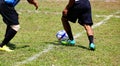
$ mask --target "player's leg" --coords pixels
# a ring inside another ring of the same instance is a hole
[[[87,25],[85,24],[83,25],[86,31],[88,38],[89,42],[89,46],[91,50],[95,50],[94,39],[94,34],[93,30],[90,25]]]
[[[1,9],[1,14],[3,18],[4,24],[5,22],[7,26],[6,30],[5,37],[0,45],[0,50],[11,51],[13,50],[10,50],[6,45],[10,42],[11,38],[12,40],[13,38],[16,34],[20,27],[19,24],[18,19],[18,15],[16,11],[15,12],[14,7],[10,7],[3,2],[3,5],[1,5],[2,11]]]
[[[11,25],[8,25],[6,29],[6,31],[4,37],[8,36],[7,35],[8,30],[9,32],[10,26]]]
[[[61,42],[64,44],[69,44],[74,45],[75,44],[75,40],[74,40],[72,32],[71,27],[68,21],[68,19],[67,19],[63,17],[61,18],[63,26],[65,30],[68,35],[70,40],[67,41],[69,42],[63,41]]]
[[[73,37],[71,27],[67,19],[63,17],[61,18],[63,26],[65,30],[68,35],[70,40],[73,40]]]
[[[4,39],[0,45],[1,49],[0,47],[0,50],[11,51],[13,50],[9,49],[6,45],[10,42],[11,38],[12,40],[13,38],[16,34],[20,27],[18,26],[20,25],[11,25],[9,29],[7,29],[6,34]]]
[[[8,48],[10,47],[5,46],[10,42],[11,38],[12,40],[13,38],[16,34],[20,27],[18,26],[20,25],[11,25],[9,29],[7,29],[6,34],[4,39],[0,45],[1,49],[0,47],[0,50],[9,51],[7,52],[12,51],[14,51]]]
[[[6,32],[5,37],[1,44],[1,47],[7,44],[8,44],[8,43],[16,34],[20,27],[19,25],[12,25],[9,27],[8,25],[9,28],[6,29]]]
[[[90,25],[84,25],[84,27],[86,31],[89,41],[89,43],[94,43],[94,34],[93,30]]]
[[[82,27],[83,25],[85,29],[88,37],[89,43],[89,47],[91,50],[95,50],[94,37],[94,33],[92,27],[93,24],[91,12],[91,7],[89,3],[89,6],[84,7],[84,10],[83,8],[80,16],[79,15],[79,20],[78,21],[80,25],[81,23]]]

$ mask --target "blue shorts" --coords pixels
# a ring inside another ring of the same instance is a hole
[[[80,1],[75,3],[68,11],[68,12],[67,16],[62,16],[65,18],[74,23],[77,21],[78,18],[78,23],[82,25],[86,24],[89,25],[93,25],[91,12],[91,8],[90,4],[88,0],[80,0]]]
[[[2,15],[3,19],[4,22],[8,25],[18,25],[19,23],[18,18],[18,14],[14,8],[15,7],[12,7],[8,5],[3,1],[5,0],[0,0],[0,14]]]

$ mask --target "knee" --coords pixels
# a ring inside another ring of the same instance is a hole
[[[12,25],[10,26],[13,30],[18,31],[20,29],[20,25]]]

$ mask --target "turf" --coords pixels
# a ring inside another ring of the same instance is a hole
[[[10,53],[8,52],[0,51],[0,66],[47,66],[119,66],[120,64],[120,40],[119,42],[120,36],[120,18],[113,17],[115,16],[120,16],[120,13],[114,15],[108,20],[103,24],[95,28],[94,29],[95,38],[96,50],[94,51],[90,51],[88,48],[88,40],[85,32],[80,36],[75,39],[76,41],[76,45],[74,46],[68,46],[60,45],[57,40],[55,36],[55,35],[59,30],[63,30],[62,24],[61,21],[61,13],[67,3],[68,2],[63,0],[59,1],[55,0],[48,1],[50,0],[39,0],[39,8],[36,12],[35,9],[32,5],[27,4],[26,1],[21,1],[16,7],[17,12],[19,13],[19,19],[21,27],[20,31],[17,34],[14,39],[10,42],[8,46],[9,46],[15,51]],[[118,0],[116,1],[118,2],[109,2],[95,1],[91,1],[92,11],[94,24],[96,24],[101,21],[105,19],[107,17],[96,17],[96,15],[108,15],[108,16],[116,12],[120,12],[120,1]],[[74,36],[77,34],[82,32],[83,31],[84,31],[83,27],[81,26],[77,23],[73,24],[74,23],[70,23],[73,31]],[[0,17],[0,42],[3,39],[5,30],[5,25],[2,21],[2,17]],[[37,58],[29,62],[28,60],[26,63],[20,63],[20,64],[17,62],[22,62],[27,60],[28,58],[32,57],[37,54],[38,54],[41,53]],[[48,46],[52,46],[52,49],[48,50],[50,51],[45,52],[46,49],[48,49]]]

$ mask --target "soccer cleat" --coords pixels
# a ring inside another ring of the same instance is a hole
[[[76,41],[75,43],[75,40],[68,40],[68,43],[71,45],[75,45]]]
[[[95,50],[95,44],[94,43],[90,43],[89,46],[90,50]]]
[[[61,41],[61,44],[66,45],[69,43],[66,41]]]
[[[69,40],[65,41],[61,41],[62,44],[65,45],[75,45],[76,41],[75,43],[75,40]]]
[[[14,51],[8,48],[10,47],[5,46],[1,47],[0,46],[0,50],[9,52]]]

